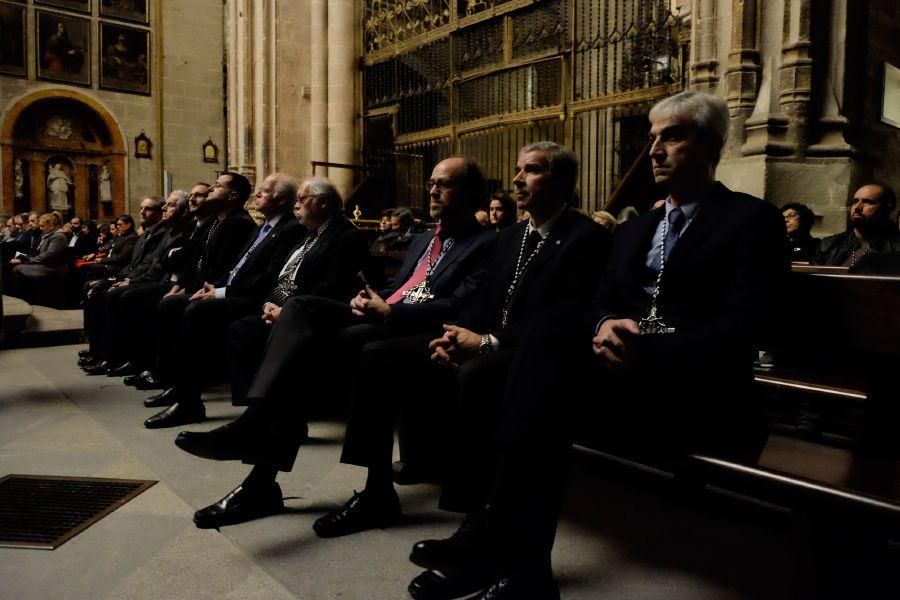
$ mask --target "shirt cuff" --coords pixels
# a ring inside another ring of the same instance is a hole
[[[222,287],[218,287],[220,288],[215,288],[215,298],[219,299],[227,297],[226,296],[226,289],[228,288]]]
[[[489,336],[493,349],[495,352],[499,350],[500,345],[500,341],[494,335],[490,334],[489,335]]]

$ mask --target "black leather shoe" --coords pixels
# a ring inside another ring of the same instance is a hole
[[[391,489],[390,493],[376,495],[366,490],[356,493],[352,497],[340,510],[332,512],[317,519],[313,526],[314,531],[319,537],[326,538],[338,537],[375,528],[383,528],[397,522],[401,515],[399,499],[395,491]]]
[[[111,366],[109,362],[105,360],[82,366],[84,372],[89,375],[105,375],[110,367]]]
[[[198,405],[187,405],[176,402],[164,410],[156,414],[145,420],[144,426],[150,429],[174,427],[191,423],[197,423],[202,422],[205,418],[205,409],[202,403]]]
[[[139,390],[148,391],[148,390],[163,389],[166,387],[161,379],[155,375],[152,371],[147,371],[149,372],[142,373],[139,380],[135,383],[134,387]]]
[[[238,486],[219,501],[195,512],[194,517],[194,522],[197,527],[203,529],[215,528],[244,522],[282,512],[284,508],[280,487],[276,482],[272,482],[271,487],[260,489]]]
[[[487,588],[494,578],[491,574],[480,572],[445,572],[431,570],[427,570],[412,580],[408,587],[409,594],[416,600],[448,600],[464,597]]]
[[[460,527],[451,537],[444,540],[426,540],[418,542],[413,546],[410,557],[411,562],[427,569],[446,571],[474,571],[489,572],[495,567],[489,530],[490,508],[485,508],[480,511],[468,514]]]
[[[128,386],[134,386],[143,378],[141,377],[149,376],[151,372],[149,370],[145,370],[138,373],[127,376],[123,381],[124,384]]]
[[[102,360],[98,358],[93,356],[87,356],[89,357],[79,358],[77,365],[82,368],[89,366],[95,365]]]
[[[170,406],[176,402],[176,398],[175,387],[164,389],[161,393],[152,396],[144,400],[143,405],[147,408],[155,408],[159,407]]]
[[[121,377],[133,375],[137,373],[137,368],[135,364],[131,362],[126,362],[107,370],[107,375],[111,377]]]
[[[216,460],[240,460],[246,455],[246,439],[240,428],[232,422],[208,432],[180,432],[175,440],[175,444],[183,450],[198,457]]]
[[[531,574],[526,575],[504,576],[496,578],[491,585],[480,594],[475,596],[474,600],[559,600],[560,596],[557,584],[551,574]]]
[[[93,357],[89,349],[78,350],[78,358],[80,359],[89,357]]]

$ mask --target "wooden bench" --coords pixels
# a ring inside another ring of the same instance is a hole
[[[771,404],[785,397],[800,397],[812,403],[822,402],[853,411],[861,417],[855,427],[832,436],[827,429],[813,441],[773,432],[757,462],[742,463],[697,453],[652,464],[637,458],[638,462],[669,472],[695,492],[715,487],[790,509],[797,534],[795,538],[800,567],[794,596],[802,598],[900,598],[900,571],[892,574],[887,568],[891,538],[900,538],[900,322],[900,277],[858,276],[813,268],[794,271],[784,302],[785,334],[773,347],[774,367],[756,370],[755,379]],[[841,445],[826,443],[839,438]]]

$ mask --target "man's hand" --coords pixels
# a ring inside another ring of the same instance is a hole
[[[129,281],[128,279],[124,279],[113,284],[111,287],[114,288],[124,287],[129,285]]]
[[[208,282],[204,282],[202,288],[198,290],[190,297],[189,301],[204,301],[208,300],[215,299],[215,287]]]
[[[602,323],[597,334],[593,339],[593,350],[609,368],[615,371],[624,369],[630,366],[640,332],[638,323],[630,319],[608,319]]]
[[[429,343],[429,347],[433,352],[431,359],[440,364],[455,368],[459,366],[458,357],[460,353],[474,354],[478,351],[481,341],[482,335],[461,327],[444,324],[444,335],[440,338],[434,339]]]
[[[365,290],[361,290],[356,297],[353,298],[350,303],[352,313],[358,317],[379,317],[383,318],[389,315],[391,311],[391,306],[373,290],[370,286],[366,286]]]
[[[9,261],[10,266],[11,265],[17,265],[22,264],[22,261],[20,259],[14,258]]]
[[[82,258],[82,260],[86,262],[91,261],[94,259],[95,255],[95,253],[91,253],[91,254],[84,255]]]
[[[282,308],[276,304],[270,302],[266,302],[263,307],[262,319],[269,325],[273,325],[279,318]]]
[[[176,284],[172,286],[169,292],[164,295],[164,298],[185,293],[185,291],[180,285]]]

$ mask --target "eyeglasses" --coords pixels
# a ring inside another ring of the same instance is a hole
[[[797,213],[784,213],[784,219],[787,220],[799,219],[800,217],[801,216]]]
[[[272,197],[274,192],[273,190],[267,190],[263,188],[258,188],[254,193],[254,195],[260,195],[268,197]]]
[[[428,180],[425,185],[426,192],[430,192],[434,188],[441,192],[451,189],[457,186],[459,184],[457,182],[449,180]]]

